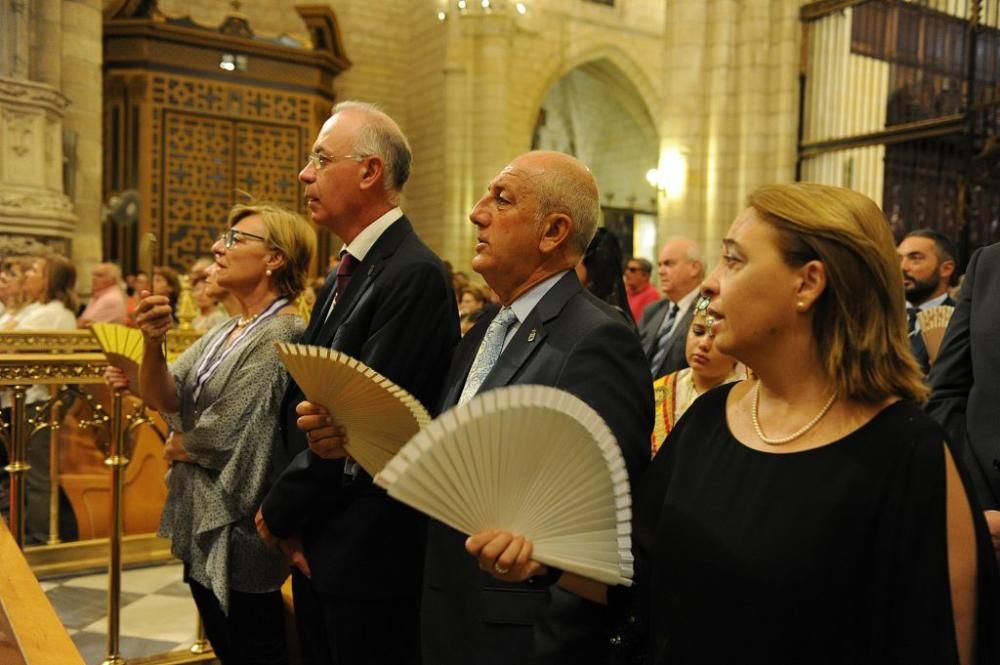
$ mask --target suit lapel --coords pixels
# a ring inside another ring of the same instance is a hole
[[[550,289],[520,325],[516,333],[500,356],[495,367],[486,378],[480,388],[479,393],[492,388],[509,385],[521,369],[544,343],[547,336],[545,324],[559,314],[569,299],[582,290],[575,272],[570,271]]]
[[[336,275],[335,271],[331,271],[326,280],[324,285],[317,295],[307,328],[302,337],[304,343],[312,344],[317,337],[317,333],[322,326],[326,319],[325,314],[326,306],[331,297],[336,284]]]
[[[318,331],[314,343],[321,346],[328,346],[335,336],[339,326],[349,318],[354,309],[363,299],[363,294],[370,289],[388,261],[396,251],[404,238],[412,232],[412,227],[405,216],[392,224],[379,238],[352,274],[351,281],[327,319]]]
[[[671,304],[669,300],[663,299],[657,305],[658,309],[650,320],[646,335],[642,342],[647,359],[651,360],[654,352],[659,331],[670,308]]]

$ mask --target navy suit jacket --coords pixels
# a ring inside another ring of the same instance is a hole
[[[971,258],[956,306],[947,329],[938,355],[928,378],[933,393],[926,407],[928,413],[945,427],[953,444],[960,450],[973,479],[981,505],[987,509],[1000,509],[1000,301],[996,298],[1000,290],[1000,242],[977,251]]]
[[[301,534],[317,592],[340,597],[377,598],[419,595],[426,520],[414,511],[388,498],[384,491],[371,483],[371,477],[360,468],[355,478],[344,474],[344,460],[324,460],[310,451],[304,434],[296,427],[295,407],[305,396],[293,380],[288,387],[282,407],[283,446],[275,451],[274,483],[262,506],[264,517],[272,533],[280,537]],[[333,275],[319,294],[302,343],[331,347],[358,359],[410,392],[431,410],[437,404],[451,353],[459,338],[457,308],[448,275],[441,260],[422,243],[404,216],[387,229],[356,268],[348,287],[327,320],[323,318],[336,281]]]
[[[431,519],[428,529],[428,544],[422,606],[422,644],[425,665],[469,665],[541,663],[603,664],[608,653],[607,608],[580,598],[557,587],[540,588],[531,581],[519,584],[501,583],[478,569],[477,562],[464,550],[465,535]],[[620,314],[582,289],[572,270],[554,285],[520,326],[478,392],[516,383],[555,386],[576,395],[597,411],[613,431],[625,457],[633,487],[648,462],[653,415],[652,382],[644,354],[634,331],[625,325]],[[442,410],[456,404],[477,351],[492,317],[471,329],[456,350],[442,402]]]
[[[693,302],[684,315],[675,325],[674,330],[667,343],[668,347],[666,355],[658,368],[653,368],[653,378],[656,379],[689,366],[686,359],[686,345],[687,335],[693,319],[694,309]],[[654,354],[659,330],[673,303],[669,299],[664,299],[651,304],[645,309],[639,326],[640,336],[643,348],[650,365]]]

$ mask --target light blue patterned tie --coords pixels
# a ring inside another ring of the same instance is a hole
[[[503,307],[491,322],[480,345],[470,370],[458,403],[463,404],[474,396],[496,363],[501,353],[508,328],[516,319],[514,312],[508,307]]]

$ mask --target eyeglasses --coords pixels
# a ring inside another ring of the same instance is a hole
[[[369,156],[365,155],[359,155],[351,154],[339,156],[328,156],[315,152],[309,152],[306,157],[308,162],[313,166],[315,170],[320,171],[330,164],[337,161],[346,160],[360,161]]]
[[[258,235],[243,231],[233,228],[231,228],[219,235],[218,240],[222,240],[226,249],[230,249],[236,244],[238,239],[243,238],[247,238],[269,243],[271,242],[266,238]]]
[[[635,272],[642,271],[644,272],[641,267],[635,266],[627,266],[626,269],[627,272]]]

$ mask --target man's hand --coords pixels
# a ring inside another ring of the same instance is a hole
[[[298,403],[296,408],[298,428],[305,433],[310,449],[317,455],[325,459],[335,459],[347,457],[347,453],[344,447],[347,442],[347,437],[344,428],[334,424],[333,420],[325,407],[306,401]]]
[[[262,513],[262,509],[258,509],[255,518],[255,524],[259,537],[268,545],[282,552],[293,566],[307,577],[311,577],[310,567],[304,554],[301,537],[295,536],[283,539],[276,536],[271,532],[266,523]]]
[[[311,571],[307,560],[304,554],[301,536],[293,536],[288,538],[279,540],[279,548],[285,555],[293,566],[308,578],[311,578]]]
[[[467,539],[465,545],[468,552],[477,559],[480,569],[501,580],[511,582],[522,582],[534,576],[547,573],[547,568],[531,558],[534,546],[522,536],[496,529],[487,529],[471,536]]]
[[[986,510],[985,515],[988,528],[990,533],[995,555],[1000,559],[1000,511],[994,510]]]
[[[262,513],[262,509],[259,508],[255,516],[255,524],[259,537],[268,545],[275,549],[279,549],[279,539],[271,533],[265,521]]]

